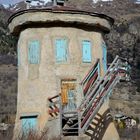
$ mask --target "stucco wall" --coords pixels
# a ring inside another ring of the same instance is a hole
[[[65,79],[70,78],[76,79],[77,87],[77,104],[79,104],[82,98],[81,88],[79,84],[91,67],[99,57],[102,62],[102,49],[101,45],[102,41],[102,35],[97,32],[88,32],[80,29],[72,28],[52,27],[54,28],[30,28],[25,30],[21,32],[18,43],[18,47],[20,47],[21,54],[20,55],[20,64],[18,68],[18,97],[17,112],[16,125],[15,129],[18,128],[18,124],[20,126],[21,121],[20,116],[38,114],[38,128],[43,129],[48,119],[48,105],[47,98],[60,93],[61,91],[60,82],[61,84],[61,79]],[[63,63],[57,63],[55,59],[55,52],[54,39],[63,37],[68,39],[68,61]],[[40,64],[28,64],[28,55],[27,51],[28,41],[33,39],[40,40],[41,48],[41,55]],[[82,48],[81,41],[83,40],[90,40],[92,44],[92,63],[82,63]],[[102,66],[101,67],[101,75],[104,74]]]

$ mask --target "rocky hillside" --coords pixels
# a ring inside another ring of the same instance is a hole
[[[7,27],[7,20],[9,16],[11,13],[12,12],[2,8],[1,6],[0,11],[0,122],[3,121],[10,119],[8,117],[8,116],[12,116],[15,114],[16,110],[16,106],[17,88],[17,79],[16,54],[16,45],[17,39],[9,34],[9,31]]]
[[[123,0],[103,1],[93,2],[93,0],[70,0],[65,4],[68,6],[73,6],[82,9],[88,10],[93,12],[97,12],[107,14],[115,19],[115,23],[112,29],[111,33],[106,36],[108,48],[108,62],[110,63],[117,54],[123,57],[127,58],[131,66],[131,81],[127,83],[122,83],[117,86],[113,92],[110,102],[111,109],[113,114],[120,113],[125,114],[131,116],[135,116],[140,117],[140,108],[139,110],[140,102],[140,61],[140,4],[135,3],[130,0]],[[21,2],[13,6],[12,6],[6,10],[3,6],[0,6],[0,95],[1,99],[6,102],[0,102],[0,118],[4,114],[7,109],[5,111],[4,109],[6,105],[9,109],[8,114],[13,107],[13,115],[16,111],[15,107],[16,103],[17,76],[16,59],[16,45],[17,39],[9,34],[7,27],[6,21],[11,13],[25,8],[25,2]],[[45,6],[52,4],[45,3]],[[11,99],[11,103],[7,103],[10,101]]]
[[[117,54],[123,57],[127,58],[131,66],[131,81],[127,83],[122,83],[114,90],[114,94],[111,98],[111,106],[113,110],[113,112],[117,112],[124,113],[130,116],[135,116],[140,117],[140,91],[140,43],[140,14],[128,14],[122,16],[117,20],[112,31],[111,32],[107,37],[108,47],[109,60],[111,60]]]

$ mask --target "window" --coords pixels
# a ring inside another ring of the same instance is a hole
[[[68,58],[67,53],[67,40],[65,39],[56,39],[55,42],[56,58],[56,61],[59,62],[63,62],[67,61],[67,56]]]
[[[20,54],[21,56],[20,47],[17,48],[18,54],[18,66],[19,66],[21,62],[19,61],[21,61],[20,58],[21,60],[20,56],[21,58]]]
[[[24,116],[20,118],[22,122],[22,130],[24,133],[28,133],[30,131],[35,131],[37,128],[37,115],[33,116]]]
[[[107,70],[107,49],[105,43],[102,43],[102,56],[103,54],[102,59],[104,72],[108,71]]]
[[[37,40],[32,40],[34,41],[30,41],[28,45],[28,60],[30,64],[39,64],[40,60],[40,42]]]
[[[82,61],[84,62],[88,62],[86,63],[91,62],[91,42],[87,40],[83,40],[85,41],[82,41]]]

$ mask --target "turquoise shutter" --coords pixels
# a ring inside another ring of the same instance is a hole
[[[30,64],[39,64],[40,60],[40,42],[36,40],[32,41],[29,42],[28,51],[28,60]]]
[[[21,58],[20,54],[21,56],[20,48],[19,46],[17,50],[18,52],[18,67],[21,63],[21,59],[20,56]]]
[[[22,129],[24,133],[28,133],[30,131],[35,131],[37,128],[37,118],[35,117],[31,118],[33,117],[29,118],[22,118]]]
[[[56,53],[56,61],[59,62],[67,61],[67,40],[63,39],[58,39],[55,41]]]
[[[108,71],[107,70],[107,49],[105,44],[103,42],[102,46],[103,58],[102,57],[103,61],[102,59],[103,63],[104,72]]]
[[[89,41],[82,41],[82,61],[85,62],[91,62],[91,42]]]
[[[68,98],[69,102],[68,100],[68,106],[69,110],[75,110],[76,109],[76,105],[74,99],[74,91],[73,90],[69,90],[68,93]]]

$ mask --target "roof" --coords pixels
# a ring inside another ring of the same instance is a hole
[[[28,9],[20,11],[17,12],[12,15],[8,20],[9,27],[10,31],[13,35],[19,35],[20,32],[25,29],[35,27],[39,28],[44,27],[53,27],[57,26],[64,27],[74,27],[79,28],[90,31],[97,30],[95,31],[100,31],[105,33],[109,33],[112,25],[113,25],[114,21],[114,19],[106,15],[93,12],[89,11],[81,10],[70,7],[62,6],[52,6],[50,7],[42,8]]]
[[[34,12],[40,12],[38,11],[43,12],[49,12],[56,13],[54,12],[60,13],[64,13],[79,14],[88,15],[92,16],[96,17],[94,16],[98,17],[103,18],[107,20],[112,24],[114,23],[114,19],[104,14],[102,14],[94,12],[82,10],[71,7],[63,6],[50,6],[52,7],[42,8],[32,9],[28,9],[20,11],[19,11],[15,13],[11,16],[10,17],[8,20],[8,25],[15,17],[25,13]]]

